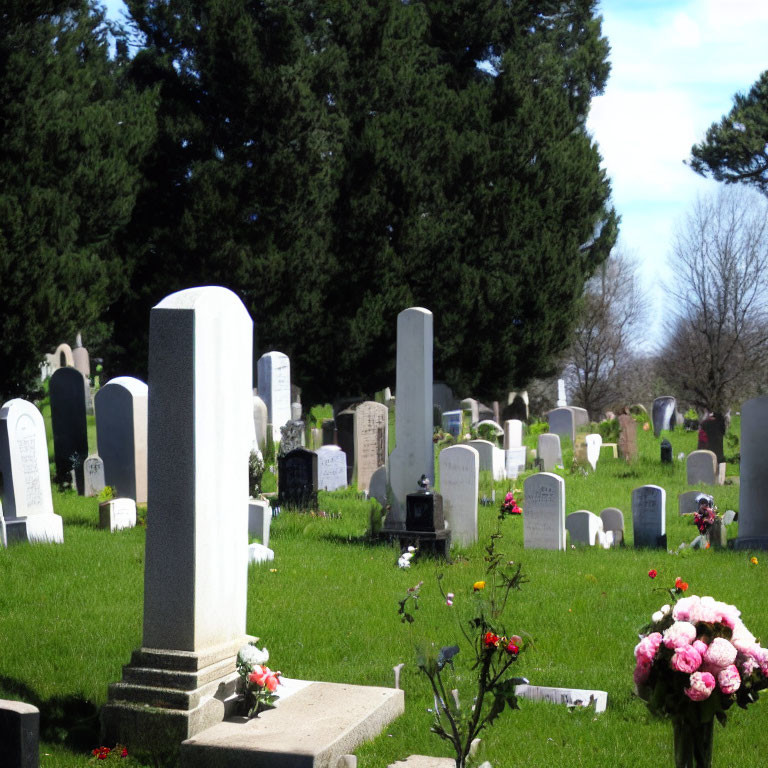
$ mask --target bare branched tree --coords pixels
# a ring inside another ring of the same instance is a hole
[[[755,393],[761,385],[768,363],[768,314],[766,280],[768,276],[768,204],[758,194],[745,189],[726,187],[716,195],[699,199],[677,234],[672,260],[676,281],[670,291],[674,314],[662,354],[666,379],[676,393],[698,408],[722,417],[734,401]]]
[[[568,355],[566,373],[573,403],[587,409],[592,419],[599,419],[606,408],[622,401],[628,372],[633,361],[640,325],[646,314],[646,303],[640,289],[636,266],[627,255],[615,251],[586,286],[582,311]]]

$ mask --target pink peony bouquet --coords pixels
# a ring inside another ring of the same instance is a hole
[[[634,678],[638,695],[643,698],[653,713],[693,723],[711,721],[715,716],[724,724],[726,710],[735,703],[744,708],[758,698],[757,692],[768,686],[768,650],[762,647],[744,624],[736,607],[708,597],[692,596],[680,598],[673,606],[666,605],[653,614],[651,623],[645,628],[635,649],[636,664]]]
[[[512,492],[508,492],[503,500],[500,511],[502,517],[512,514],[513,515],[522,515],[522,510],[517,503]]]

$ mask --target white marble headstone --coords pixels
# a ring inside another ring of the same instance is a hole
[[[543,471],[548,472],[558,466],[562,466],[562,454],[559,435],[548,433],[539,434],[537,446],[537,458],[541,459]]]
[[[124,529],[136,527],[137,513],[136,503],[133,499],[127,498],[117,498],[103,502],[99,504],[99,514],[100,520],[98,525],[102,528],[108,528],[112,532]]]
[[[505,455],[503,449],[499,449],[489,441],[483,440],[473,440],[467,443],[478,451],[480,471],[490,471],[494,480],[504,480],[506,476],[505,469]]]
[[[587,459],[593,470],[596,470],[596,466],[599,459],[601,446],[602,446],[602,435],[594,433],[586,435],[585,439],[586,443],[586,449]]]
[[[566,544],[565,513],[565,484],[563,478],[557,475],[545,472],[532,475],[525,480],[523,509],[524,527],[524,547],[557,550],[565,550]]]
[[[522,446],[523,426],[522,421],[515,419],[505,421],[504,426],[504,449],[508,450],[521,447]]]
[[[580,544],[590,546],[594,546],[602,543],[603,525],[601,518],[589,511],[585,510],[578,510],[566,516],[565,522],[566,528],[570,534],[570,539],[572,544]]]
[[[318,479],[318,490],[332,491],[347,487],[347,458],[345,452],[340,447],[333,445],[327,445],[317,449],[318,463],[317,467]]]
[[[3,513],[6,524],[6,534],[9,541],[42,541],[63,542],[63,525],[61,516],[54,513],[52,498],[46,434],[43,417],[35,405],[22,399],[13,399],[6,402],[0,410],[0,471],[4,480]]]
[[[85,497],[92,497],[98,495],[104,488],[106,484],[105,482],[104,463],[100,457],[96,456],[90,456],[84,461]]]
[[[440,492],[443,498],[443,510],[445,519],[450,525],[452,540],[466,547],[477,541],[478,533],[477,528],[479,473],[479,455],[476,449],[468,445],[456,445],[443,449],[439,455],[440,475]]]
[[[258,390],[259,395],[267,406],[268,416],[268,421],[272,426],[272,440],[278,442],[281,438],[280,430],[291,418],[291,401],[290,362],[288,356],[278,351],[272,351],[260,357],[257,364]]]

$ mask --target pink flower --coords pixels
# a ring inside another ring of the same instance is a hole
[[[740,687],[741,679],[738,670],[735,665],[729,665],[717,675],[717,682],[723,694],[732,694]]]
[[[724,638],[715,638],[709,645],[707,651],[704,656],[704,661],[709,665],[717,668],[721,670],[733,664],[736,658],[737,650],[729,641]]]
[[[638,660],[633,674],[634,682],[638,685],[644,684],[649,678],[651,669],[651,665]]]
[[[677,621],[664,631],[663,640],[664,644],[667,648],[674,649],[684,645],[690,645],[696,638],[696,629],[694,625],[686,621]]]
[[[755,669],[757,669],[759,665],[751,656],[746,656],[741,663],[741,672],[745,677],[749,677]]]
[[[706,652],[708,647],[707,644],[702,641],[697,639],[692,643],[692,647],[696,649],[702,657],[703,657]]]
[[[276,672],[267,677],[265,682],[265,686],[270,692],[274,692],[279,684],[279,680]]]
[[[746,652],[756,644],[756,638],[746,627],[739,618],[733,628],[731,643],[740,651]]]
[[[650,666],[662,642],[662,635],[658,632],[654,632],[641,639],[635,649],[635,656],[638,662]]]
[[[715,678],[708,672],[697,672],[690,674],[690,687],[685,689],[684,692],[692,701],[702,701],[708,698],[715,687]]]
[[[699,652],[690,645],[683,645],[675,649],[675,653],[670,661],[671,668],[677,671],[688,673],[693,673],[701,666],[702,658]]]
[[[700,599],[697,595],[692,596],[678,600],[675,605],[672,612],[673,618],[677,621],[687,621],[694,622],[698,620],[697,616]]]

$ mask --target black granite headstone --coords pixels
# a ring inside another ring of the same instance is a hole
[[[725,431],[725,418],[720,415],[712,414],[700,422],[699,429],[698,450],[711,450],[717,457],[718,464],[725,461],[724,455],[723,442]]]
[[[71,470],[75,471],[77,490],[79,495],[84,495],[84,462],[88,455],[88,448],[85,393],[86,389],[86,381],[82,373],[74,368],[58,368],[50,378],[50,391],[51,417],[57,482],[69,482]]]
[[[318,458],[316,453],[303,448],[297,448],[284,456],[278,458],[278,496],[280,505],[285,505],[303,507],[317,507],[317,496]]]
[[[40,714],[38,709],[31,705],[17,701],[0,700],[0,768],[39,768],[39,724]]]
[[[672,450],[672,445],[668,440],[664,439],[660,445],[660,457],[661,463],[672,463],[673,459]]]
[[[325,419],[322,423],[322,445],[335,445],[336,443],[335,421],[332,419]]]
[[[406,496],[406,531],[427,531],[431,532],[444,530],[443,501],[441,495],[429,491],[429,480],[423,475],[419,483],[421,490]]]

